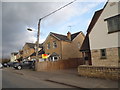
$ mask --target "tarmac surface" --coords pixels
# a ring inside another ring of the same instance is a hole
[[[37,79],[46,81],[56,83],[63,85],[69,86],[77,88],[111,88],[111,89],[113,88],[114,90],[119,88],[119,84],[118,81],[111,80],[107,79],[93,78],[83,77],[78,75],[77,70],[78,69],[68,69],[64,70],[50,71],[39,71],[39,72],[28,69],[18,70],[16,70],[12,68],[7,68],[4,70],[9,71],[10,71],[17,74],[26,76],[30,78],[31,77],[35,77]]]

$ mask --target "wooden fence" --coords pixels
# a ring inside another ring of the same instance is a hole
[[[51,71],[56,70],[67,69],[72,68],[76,68],[80,65],[84,65],[82,64],[84,63],[82,59],[78,58],[73,58],[75,59],[61,60],[56,61],[52,62],[54,61],[49,61],[39,62],[35,64],[35,67],[36,71],[50,71],[53,70]]]

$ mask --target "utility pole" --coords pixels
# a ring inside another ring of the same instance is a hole
[[[37,38],[36,47],[37,45],[36,50],[36,57],[37,61],[39,61],[38,56],[39,43],[40,30],[40,26],[41,20],[40,18],[38,22],[38,27]]]

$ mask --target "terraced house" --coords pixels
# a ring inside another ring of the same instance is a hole
[[[84,35],[82,31],[72,34],[69,32],[68,31],[67,35],[63,35],[51,32],[50,33],[46,39],[43,45],[44,47],[45,52],[46,54],[50,54],[49,60],[53,61],[61,59],[61,60],[65,59],[74,58],[81,58],[82,56],[81,52],[79,52],[79,50],[83,42],[85,36]]]

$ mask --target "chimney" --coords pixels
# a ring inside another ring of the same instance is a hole
[[[67,37],[70,41],[71,39],[71,34],[68,30]]]

